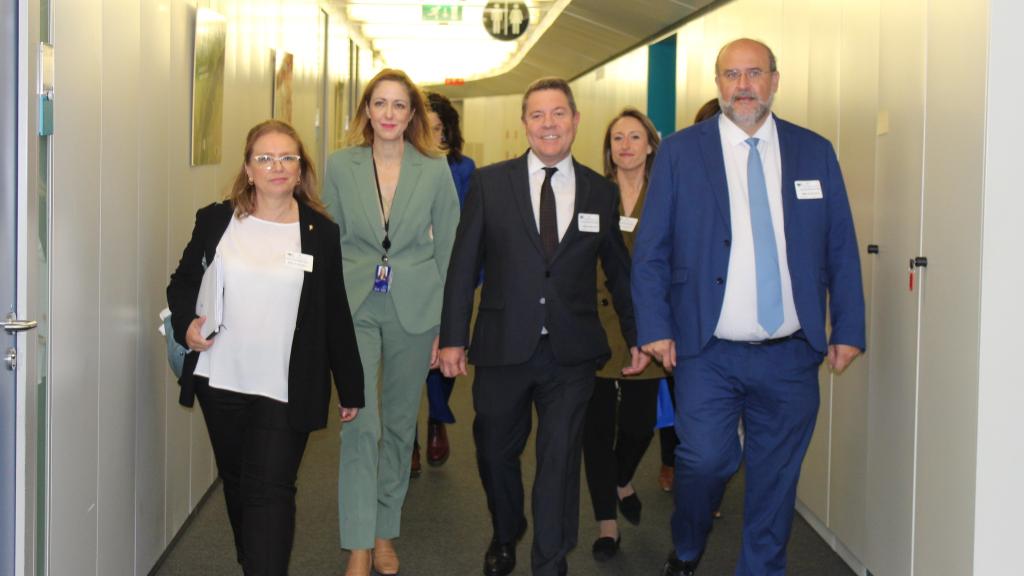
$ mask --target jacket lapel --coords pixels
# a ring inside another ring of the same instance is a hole
[[[359,197],[362,204],[369,228],[380,244],[384,238],[384,232],[381,217],[380,199],[378,193],[372,157],[372,149],[368,146],[361,146],[356,149],[353,154],[352,178],[355,186],[355,192]]]
[[[217,248],[224,233],[229,225],[235,211],[228,200],[217,205],[216,219],[210,224],[215,228],[205,235],[207,241],[204,247],[204,268],[213,262]]]
[[[706,175],[712,187],[719,213],[730,236],[731,236],[731,226],[729,198],[718,120],[717,116],[704,122],[701,129],[700,144],[703,157]]]
[[[323,266],[324,262],[319,262],[318,247],[319,234],[313,221],[312,209],[300,201],[299,206],[299,224],[301,253],[313,256],[314,270],[319,266]],[[310,298],[311,284],[310,279],[311,273],[304,273],[298,309],[296,325],[301,325],[304,311]]]
[[[795,237],[796,231],[791,229],[793,218],[789,217],[795,207],[793,202],[796,202],[795,192],[790,184],[793,180],[796,167],[796,155],[795,150],[791,152],[793,145],[791,135],[790,126],[773,115],[775,120],[779,142],[779,153],[781,157],[781,189],[784,229],[786,239]],[[787,246],[791,245],[787,240]]]
[[[396,230],[413,198],[416,187],[421,174],[425,158],[412,144],[407,142],[403,155],[399,179],[392,203],[390,214],[389,227],[392,231],[390,240],[394,243],[395,239],[394,229]]]
[[[588,206],[590,191],[590,181],[585,175],[581,165],[573,159],[573,166],[575,177],[575,195],[573,215],[565,234],[559,243],[558,247],[552,259],[552,263],[562,254],[566,245],[575,240],[576,236],[580,233],[578,227],[579,215],[582,207]],[[617,227],[618,222],[614,223]]]
[[[526,230],[526,234],[531,240],[538,252],[543,256],[543,251],[536,220],[532,207],[527,156],[526,153],[509,166],[509,183],[517,208]]]

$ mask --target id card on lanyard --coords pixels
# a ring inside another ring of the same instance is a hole
[[[389,293],[393,270],[389,262],[388,253],[391,243],[389,236],[389,217],[385,213],[382,194],[381,192],[378,173],[375,159],[373,159],[373,166],[375,179],[384,227],[385,236],[381,244],[384,251],[380,264],[376,265],[373,284],[373,291],[379,293]]]

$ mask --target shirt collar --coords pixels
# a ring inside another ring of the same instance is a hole
[[[745,145],[745,141],[751,137],[723,113],[719,115],[719,127],[721,136],[724,142],[732,146]],[[770,143],[775,141],[776,125],[773,114],[770,112],[766,120],[753,136],[763,142]]]
[[[570,154],[554,165],[557,170],[556,175],[559,174],[567,176],[573,174],[573,164],[572,155]],[[545,166],[541,160],[536,156],[532,149],[527,153],[528,173],[532,175],[542,170]]]

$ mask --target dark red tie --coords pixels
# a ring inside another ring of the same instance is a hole
[[[553,189],[551,183],[552,176],[557,171],[557,167],[544,167],[545,175],[541,188],[539,215],[539,223],[540,237],[546,258],[549,262],[553,257],[558,245],[557,213]]]

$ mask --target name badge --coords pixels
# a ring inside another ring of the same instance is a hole
[[[598,214],[582,213],[578,213],[578,227],[581,232],[596,233],[600,232],[600,218]]]
[[[632,233],[635,229],[638,223],[638,218],[624,216],[620,216],[619,223],[620,232],[621,231]]]
[[[285,253],[284,262],[286,267],[294,269],[299,269],[305,272],[313,272],[314,256],[298,252],[289,252],[291,251]]]
[[[376,267],[373,287],[373,291],[380,293],[388,293],[390,289],[390,282],[392,278],[392,266],[385,264],[378,264]]]
[[[795,187],[796,195],[799,200],[816,199],[822,199],[823,195],[821,185],[819,180],[797,180],[795,183]]]

